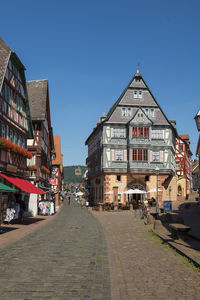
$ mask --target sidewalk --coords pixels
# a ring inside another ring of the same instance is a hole
[[[62,208],[62,206],[56,213],[56,214],[49,216],[43,216],[29,217],[25,217],[24,220],[23,224],[2,224],[0,227],[0,247],[2,247],[8,244],[16,241],[26,235],[34,231],[39,229],[51,221],[58,215]]]
[[[160,228],[154,229],[152,225],[147,226],[152,230],[161,238],[180,253],[188,258],[193,261],[194,264],[199,267],[200,265],[200,207],[197,201],[190,201],[186,200],[186,201],[177,202],[173,203],[173,210],[170,214],[170,221],[166,222],[165,219],[165,214],[161,215],[160,218],[162,225]],[[180,240],[182,239],[175,240],[172,238],[170,229],[169,228],[169,224],[178,222],[183,220],[183,223],[191,228],[188,234],[187,241]]]
[[[148,225],[144,225],[144,220],[142,220],[131,211],[126,211],[100,212],[92,211],[92,213],[100,222],[103,228],[106,237],[109,257],[109,261],[111,286],[111,299],[116,300],[122,300],[140,299],[144,300],[157,299],[168,299],[172,300],[179,299],[199,299],[200,291],[199,281],[200,279],[200,273],[198,272],[183,260],[181,256],[174,251],[164,246],[148,232]]]

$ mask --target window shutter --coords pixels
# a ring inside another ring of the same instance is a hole
[[[127,158],[127,150],[124,150],[124,159],[126,162]]]
[[[163,162],[163,151],[160,151],[160,161]]]
[[[152,151],[150,149],[149,154],[150,161],[152,161]]]
[[[115,157],[114,153],[115,155],[114,150],[111,151],[112,155],[112,161],[116,160],[115,159]]]
[[[111,139],[113,136],[113,128],[111,128]]]

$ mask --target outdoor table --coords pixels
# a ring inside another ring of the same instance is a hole
[[[173,224],[169,224],[169,226],[172,230],[172,234],[174,239],[179,239],[179,238],[183,240],[185,240],[187,236],[187,232],[192,229],[191,228],[191,227],[184,225],[185,224],[171,223]]]

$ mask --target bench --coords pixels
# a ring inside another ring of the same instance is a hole
[[[172,235],[175,240],[181,238],[179,239],[186,240],[187,236],[187,232],[192,229],[190,228],[192,227],[187,226],[183,224],[180,224],[177,223],[173,224],[169,224],[169,226],[172,230]]]

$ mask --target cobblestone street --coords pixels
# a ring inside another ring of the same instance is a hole
[[[5,300],[54,299],[88,299],[99,300],[170,299],[200,299],[199,273],[185,262],[182,257],[171,249],[162,245],[158,239],[151,235],[141,220],[130,211],[116,212],[90,212],[73,202],[70,206],[66,203],[61,211],[52,221],[14,242],[8,243],[0,248],[0,256],[1,276],[0,285],[1,299]]]
[[[200,299],[200,273],[193,269],[188,263],[184,263],[183,258],[173,250],[163,245],[154,237],[148,231],[141,219],[134,217],[134,213],[128,211],[122,212],[110,212],[94,213],[97,218],[101,223],[104,229],[106,235],[108,247],[110,265],[112,298],[113,300],[138,299],[171,299]]]
[[[4,300],[31,299],[61,299],[65,300],[70,299],[110,299],[109,273],[104,236],[102,232],[101,227],[92,215],[86,210],[74,203],[69,206],[65,203],[61,212],[48,224],[13,243],[0,248],[0,295],[0,299]]]

